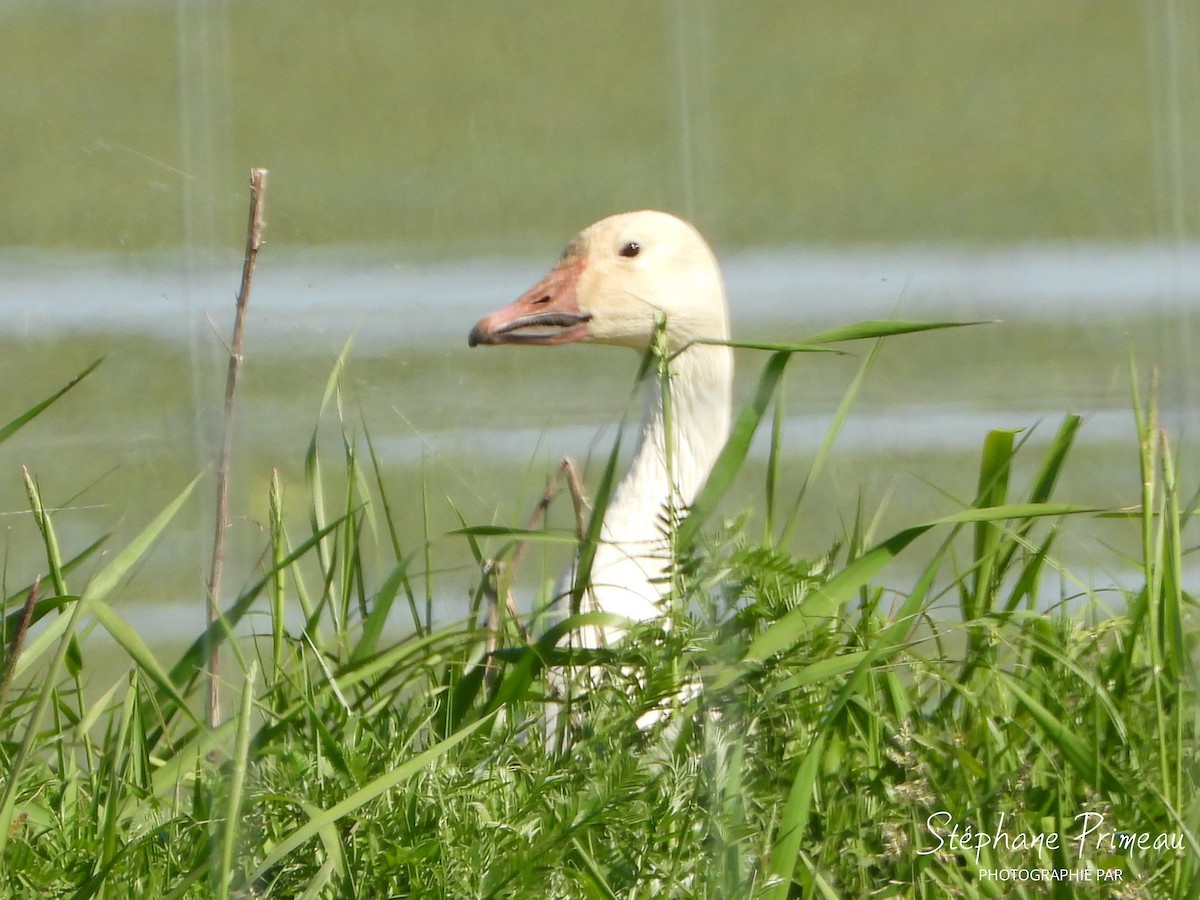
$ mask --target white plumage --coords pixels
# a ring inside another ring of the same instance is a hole
[[[700,338],[728,339],[728,313],[718,263],[705,241],[691,225],[662,211],[640,211],[611,216],[590,226],[573,239],[552,271],[514,303],[480,321],[471,332],[470,345],[512,343],[550,345],[584,341],[627,346],[644,355],[661,327],[661,343],[669,360],[669,416],[665,413],[662,385],[657,378],[647,378],[641,431],[631,465],[610,499],[581,610],[606,612],[639,622],[662,615],[661,600],[669,585],[670,548],[662,523],[671,510],[685,510],[702,486],[728,436],[731,415],[732,355],[729,347],[695,343]],[[626,629],[610,626],[583,629],[572,643],[597,647],[618,640]],[[564,591],[569,595],[570,573]]]

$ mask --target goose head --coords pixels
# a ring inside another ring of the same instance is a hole
[[[588,227],[572,239],[550,273],[514,302],[479,321],[469,334],[469,346],[508,344],[556,345],[577,342],[622,345],[645,353],[658,327],[663,327],[668,351],[675,354],[699,338],[728,338],[728,317],[720,271],[711,249],[693,226],[667,213],[646,210],[610,216]]]

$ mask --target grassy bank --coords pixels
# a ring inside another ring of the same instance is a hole
[[[1090,887],[1113,896],[1186,897],[1200,891],[1200,806],[1196,799],[1195,599],[1184,588],[1184,570],[1194,565],[1196,492],[1182,484],[1175,449],[1156,421],[1153,390],[1134,390],[1141,494],[1119,513],[1082,509],[1056,496],[1081,423],[1069,416],[1036,460],[1012,431],[984,435],[973,502],[885,535],[867,508],[811,560],[793,555],[790,524],[811,500],[779,489],[778,470],[769,465],[760,492],[763,528],[717,512],[756,427],[773,431],[774,396],[789,355],[772,354],[717,472],[677,531],[676,628],[646,628],[614,650],[570,654],[554,646],[563,629],[523,633],[499,606],[490,629],[488,580],[476,578],[470,618],[447,628],[430,625],[430,547],[463,542],[478,559],[511,559],[516,541],[528,541],[527,570],[537,570],[539,554],[575,542],[569,530],[518,531],[465,520],[449,534],[396,528],[398,505],[365,437],[348,434],[335,455],[314,437],[302,490],[273,487],[255,582],[226,609],[226,620],[171,661],[156,656],[107,599],[192,498],[193,483],[135,538],[97,562],[94,550],[61,545],[34,479],[28,491],[47,557],[40,583],[9,590],[4,615],[5,676],[0,705],[0,890],[11,896],[787,897],[792,896],[1070,896],[1071,884],[981,877],[1007,869],[1089,873]],[[1134,534],[1136,586],[1097,588],[1095,574],[1069,571],[1055,554],[1061,519],[1105,515]],[[602,665],[608,676],[559,721],[573,728],[569,753],[548,748],[543,671],[546,665]],[[108,632],[126,657],[128,671],[89,703],[91,666],[77,639],[95,628]],[[216,730],[204,725],[202,663],[212,642],[223,644],[227,717]],[[677,708],[653,729],[638,729],[637,716],[663,704]],[[327,421],[341,403],[336,370],[324,398]],[[898,584],[891,562],[901,557],[919,576]],[[1148,836],[1145,846],[1122,847],[1116,833]],[[679,687],[699,680],[704,690],[683,704]],[[825,452],[812,463],[811,484],[823,478]],[[0,430],[0,442],[25,425],[28,414]],[[302,508],[308,527],[295,529],[287,512]],[[1120,882],[1097,883],[1098,870],[1122,872]]]

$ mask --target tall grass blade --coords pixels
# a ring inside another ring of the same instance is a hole
[[[64,576],[78,568],[99,550],[111,535],[105,534],[94,541],[74,556],[64,562],[61,567],[61,571]],[[31,622],[35,623],[58,606],[56,598],[50,597],[37,601]],[[7,608],[15,604],[22,605],[33,585],[27,584],[20,589],[4,598],[1,608]],[[22,613],[19,611],[8,616],[0,626],[4,634],[11,634],[11,630]]]
[[[330,823],[317,832],[327,859],[311,880],[301,898],[317,898],[328,885],[335,872],[344,879],[348,877],[342,845],[335,823]],[[321,809],[308,802],[301,801],[300,805],[305,814],[312,818],[321,814]],[[348,890],[350,896],[355,896],[356,892]]]
[[[806,473],[782,532],[780,543],[786,545],[791,541],[799,516],[801,506],[809,488],[817,479],[855,402],[856,402],[867,375],[873,367],[882,344],[882,339],[878,339],[874,344],[857,371],[853,380],[840,401],[831,423]]]
[[[1163,545],[1162,554],[1162,623],[1164,650],[1163,656],[1169,679],[1181,680],[1188,674],[1191,659],[1186,648],[1187,633],[1185,624],[1187,615],[1183,586],[1183,558],[1182,516],[1179,506],[1176,466],[1169,441],[1164,433],[1161,438],[1162,454],[1161,468],[1164,506],[1162,524]]]
[[[50,577],[56,594],[63,597],[68,593],[58,540],[50,517],[44,506],[38,486],[26,467],[22,466],[22,472],[25,483],[27,496],[38,528],[43,540]],[[81,648],[77,640],[73,638],[70,644],[65,662],[70,673],[75,676],[81,671],[83,663]]]
[[[373,603],[368,614],[363,623],[359,638],[350,656],[350,663],[360,662],[373,655],[401,586],[408,584],[407,561],[402,560],[396,565],[375,594]]]
[[[321,420],[330,403],[337,398],[341,379],[353,340],[353,334],[343,346],[327,378],[305,458],[305,478],[310,500],[309,514],[312,532],[324,535],[317,545],[317,556],[323,579],[327,586],[332,577],[331,560],[333,553],[326,539],[329,533],[326,527],[326,516],[324,506],[325,495],[318,446]],[[328,596],[327,588],[324,597]]]
[[[529,529],[520,527],[488,524],[470,525],[451,530],[446,534],[471,538],[478,537],[510,537],[514,543],[519,542],[561,544],[576,544],[579,540],[572,530],[551,528],[537,529]]]
[[[769,359],[763,370],[751,401],[742,411],[733,427],[729,438],[719,455],[707,480],[701,489],[677,532],[676,541],[678,552],[687,553],[699,535],[700,528],[717,507],[746,459],[752,440],[790,358],[790,352],[776,352]]]
[[[571,845],[577,857],[583,865],[583,874],[588,880],[588,887],[591,888],[590,895],[605,900],[618,900],[618,896],[604,877],[603,872],[592,855],[588,852],[578,837],[572,837]]]
[[[574,569],[570,600],[570,614],[575,617],[580,613],[583,596],[590,583],[591,571],[597,549],[601,541],[604,516],[616,484],[616,471],[624,428],[623,420],[618,429],[593,501],[593,510],[580,546]]]
[[[1082,422],[1078,415],[1068,415],[1064,419],[1052,441],[1043,463],[1035,478],[1027,498],[1029,503],[1045,503],[1049,502]],[[1012,611],[1020,601],[1021,596],[1032,596],[1033,589],[1056,533],[1052,531],[1037,554],[1027,562],[1011,595],[1005,606],[1006,611]],[[1002,575],[1008,571],[1015,555],[1025,543],[1035,522],[1031,519],[1015,530],[1015,539],[1004,540],[995,570]]]
[[[95,575],[83,591],[82,601],[101,600],[108,595],[161,536],[169,523],[183,506],[202,477],[202,473],[195,477],[171,503],[166,507],[102,569]]]
[[[1049,502],[1082,422],[1081,416],[1072,414],[1065,417],[1052,441],[1044,462],[1035,479],[1027,500],[1033,503]]]
[[[727,346],[744,349],[760,350],[789,354],[800,352],[829,352],[828,344],[872,339],[990,323],[986,322],[914,322],[869,320],[817,334],[803,341],[794,343],[709,339],[702,339],[699,343]]]
[[[244,789],[249,763],[249,751],[251,731],[250,719],[254,701],[254,687],[257,675],[257,661],[253,661],[245,677],[237,724],[235,748],[233,757],[230,761],[231,774],[222,829],[220,861],[217,871],[217,897],[221,900],[229,900],[235,859],[235,845],[240,829]]]
[[[286,556],[287,537],[284,524],[283,491],[278,470],[273,468],[270,482],[268,504],[268,524],[270,537],[271,573],[269,582],[271,635],[271,654],[272,664],[269,678],[279,679],[283,669],[286,600],[285,589],[286,572],[283,561]]]
[[[145,672],[162,693],[186,716],[199,725],[199,720],[195,719],[184,697],[177,691],[168,674],[143,640],[138,632],[114,611],[111,606],[96,598],[90,598],[89,603],[89,610],[109,634],[139,668]]]
[[[772,420],[765,486],[765,508],[764,541],[772,541],[775,531],[777,496],[779,485],[782,450],[782,432],[785,415],[784,392],[782,384],[776,392]]]
[[[779,879],[778,883],[764,894],[768,900],[785,900],[792,895],[791,889],[801,846],[808,824],[818,771],[824,751],[825,737],[824,732],[818,732],[801,763],[792,782],[782,810],[775,843],[771,850],[767,865],[767,876]]]
[[[63,387],[22,414],[0,427],[0,443],[2,443],[39,415],[46,409],[77,385],[90,374],[104,361],[104,357],[100,357],[86,367]]]
[[[964,592],[963,619],[968,622],[976,620],[984,611],[992,608],[995,581],[1003,573],[996,570],[998,551],[1003,532],[994,521],[984,520],[976,523],[974,527],[974,589]],[[1001,506],[1007,501],[1016,430],[992,430],[985,438],[979,471],[977,492],[974,505],[977,509]]]
[[[383,510],[387,533],[395,559],[400,560],[404,555],[400,543],[398,531],[393,514],[388,492],[385,487],[380,463],[376,453],[370,431],[364,421],[363,430],[376,487]]]

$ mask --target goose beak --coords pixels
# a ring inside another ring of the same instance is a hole
[[[586,340],[591,315],[580,310],[577,293],[578,281],[586,265],[586,259],[578,258],[560,263],[543,279],[514,302],[479,321],[470,332],[468,342],[471,347],[481,344],[522,344],[555,345]]]

